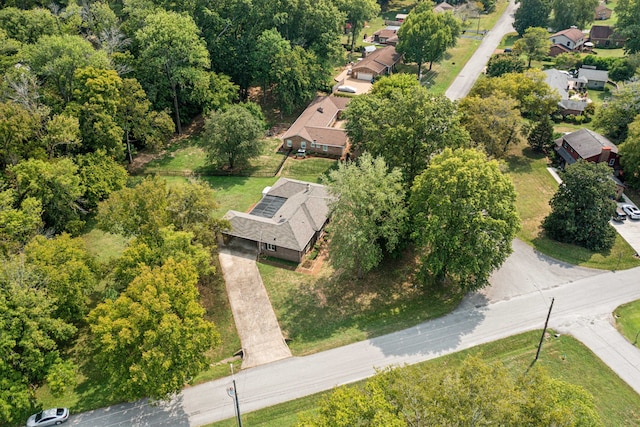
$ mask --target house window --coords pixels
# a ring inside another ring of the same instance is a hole
[[[611,158],[608,163],[609,166],[614,166],[615,160],[615,158]]]
[[[286,142],[287,147],[291,148],[292,146],[292,141],[289,139],[287,139]]]
[[[568,148],[568,145],[566,141],[563,141],[563,146],[565,149]]]
[[[276,251],[276,246],[272,244],[268,243],[265,244],[266,250],[274,252]]]
[[[311,142],[310,144],[311,148],[315,148],[316,144],[315,146],[315,142]]]
[[[303,140],[301,143],[301,147],[302,149],[306,149],[306,141]]]
[[[323,145],[322,148],[324,152],[327,152],[328,151],[328,147],[327,145]]]
[[[569,40],[567,43],[567,47],[571,47],[571,43]]]

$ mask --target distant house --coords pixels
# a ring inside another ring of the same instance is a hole
[[[602,163],[604,162],[615,169],[619,169],[618,147],[605,137],[588,129],[581,129],[565,135],[555,141],[555,149],[562,159],[564,164],[571,164],[580,159],[596,163]]]
[[[397,13],[395,17],[395,21],[400,22],[402,22],[401,23],[405,21],[408,15],[408,14]]]
[[[319,96],[305,109],[283,136],[283,148],[295,150],[305,150],[310,153],[316,153],[338,158],[346,154],[348,143],[347,135],[345,130],[334,126],[341,113],[346,107],[351,98],[328,96]]]
[[[605,20],[611,18],[612,12],[613,11],[605,6],[605,5],[601,4],[595,8],[594,19],[597,20]]]
[[[583,78],[587,80],[587,88],[592,89],[604,89],[605,86],[608,80],[608,71],[604,70],[598,70],[593,66],[583,65],[578,71],[578,78]]]
[[[365,57],[370,54],[376,51],[377,49],[374,45],[363,46],[363,57]]]
[[[387,26],[386,28],[376,31],[373,36],[373,41],[376,43],[383,44],[396,45],[398,41],[397,32],[400,27],[396,26]]]
[[[453,12],[455,10],[454,6],[451,5],[446,2],[444,2],[437,4],[432,10],[436,13],[443,13],[449,11]]]
[[[615,32],[613,28],[609,26],[599,25],[594,25],[591,29],[589,35],[589,41],[597,47],[609,47],[614,48],[623,47],[625,43],[626,39],[620,34]]]
[[[581,92],[586,88],[587,80],[584,78],[574,78],[567,72],[554,69],[544,70],[546,76],[545,80],[548,85],[559,93],[561,99],[558,103],[558,112],[564,116],[571,115],[577,116],[583,114],[588,104],[588,100],[584,98],[572,99],[569,95],[569,90],[573,90],[577,92]]]
[[[328,204],[329,196],[323,185],[284,178],[280,178],[271,188],[267,187],[260,202],[248,213],[230,210],[224,215],[224,219],[228,220],[231,226],[229,230],[224,232],[226,236],[248,242],[258,248],[259,252],[278,258],[296,262],[300,262],[305,254],[310,250],[321,235],[328,220],[329,209]]]
[[[395,70],[395,66],[401,61],[402,55],[396,52],[395,46],[386,46],[370,54],[352,67],[352,76],[357,79],[370,81],[379,76],[390,74]]]
[[[561,45],[567,48],[572,51],[577,51],[581,50],[583,45],[585,41],[585,34],[580,30],[574,27],[557,32],[549,37],[552,45]]]

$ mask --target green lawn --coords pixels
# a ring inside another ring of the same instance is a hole
[[[310,157],[302,159],[291,157],[285,162],[281,171],[281,176],[284,177],[306,181],[321,183],[321,178],[331,170],[337,167],[337,160],[333,159],[317,157]]]
[[[545,168],[549,165],[545,156],[532,152],[529,148],[519,147],[515,153],[507,159],[508,173],[515,185],[517,194],[516,206],[522,222],[522,228],[517,236],[543,253],[559,260],[573,264],[588,267],[610,270],[626,269],[640,265],[640,259],[633,256],[635,252],[618,234],[614,247],[607,253],[595,253],[581,247],[557,242],[544,236],[541,227],[542,220],[547,216],[550,211],[549,201],[557,191],[558,185]]]
[[[624,382],[587,348],[571,337],[562,335],[556,338],[551,334],[547,334],[538,363],[546,367],[551,376],[583,387],[593,395],[598,412],[605,426],[621,426],[640,425],[640,396]],[[525,371],[534,358],[541,331],[531,331],[429,361],[424,363],[445,367],[456,366],[469,354],[478,355],[486,361],[501,361],[515,376]],[[298,414],[312,412],[317,406],[317,402],[325,393],[323,393],[288,402],[243,415],[243,420],[246,425],[265,427],[286,427],[295,425]],[[209,425],[209,427],[230,427],[235,425],[235,419],[231,419]]]
[[[634,345],[640,347],[640,300],[620,306],[614,311],[617,329]]]
[[[414,254],[408,249],[403,258],[386,260],[380,268],[360,279],[336,272],[326,261],[319,274],[312,276],[263,263],[259,264],[260,272],[284,334],[293,341],[288,344],[296,356],[320,351],[344,345],[412,326],[424,320],[441,316],[451,311],[459,302],[462,295],[447,289],[417,286],[414,278],[415,270]]]

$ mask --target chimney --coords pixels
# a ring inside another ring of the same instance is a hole
[[[598,159],[597,163],[605,162],[608,164],[609,158],[610,160],[611,151],[611,147],[607,146],[604,146]]]

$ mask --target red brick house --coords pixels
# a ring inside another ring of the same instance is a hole
[[[607,47],[614,48],[623,47],[625,43],[626,39],[615,31],[612,27],[608,26],[600,25],[594,25],[591,29],[589,35],[589,41],[594,44],[595,47]]]
[[[588,129],[582,129],[565,135],[555,141],[555,150],[562,159],[563,166],[574,163],[580,159],[596,163],[600,163],[605,162],[616,170],[620,168],[617,146],[610,141],[605,137]]]
[[[336,122],[340,117],[341,112],[345,109],[351,98],[331,96],[319,96],[306,108],[282,137],[284,149],[291,149],[295,151],[302,149],[311,154],[320,154],[332,157],[339,158],[345,155],[348,147],[348,141],[346,131],[335,126]]]

